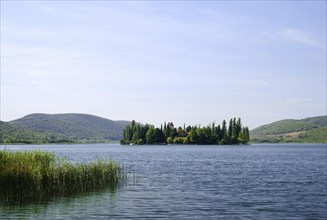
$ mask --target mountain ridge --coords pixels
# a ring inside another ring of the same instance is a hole
[[[83,140],[90,141],[99,141],[120,140],[122,136],[122,132],[126,125],[130,124],[130,121],[119,120],[115,121],[97,116],[88,114],[74,113],[48,114],[40,113],[34,113],[25,116],[21,118],[6,122],[9,125],[14,126],[14,128],[26,129],[37,132],[42,133],[53,133],[51,134],[64,137],[68,140],[79,141]]]
[[[275,142],[273,143],[282,142],[327,142],[327,115],[321,116],[310,117],[302,119],[286,119],[273,122],[272,123],[260,126],[250,131],[251,142]]]

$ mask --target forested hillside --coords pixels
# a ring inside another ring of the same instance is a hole
[[[118,140],[122,138],[122,130],[131,122],[125,121],[114,121],[96,116],[84,114],[31,114],[19,119],[2,123],[2,127],[0,135],[4,137],[5,136],[7,140],[11,139],[11,142],[21,142],[21,135],[29,142],[41,143],[55,142],[60,139],[77,142],[84,141],[99,141]]]
[[[327,116],[317,116],[319,117],[314,117],[298,120],[289,119],[280,121],[274,122],[270,124],[264,125],[250,131],[251,137],[251,142],[327,142]]]
[[[38,144],[45,143],[54,143],[71,142],[73,141],[69,138],[52,132],[38,132],[34,130],[30,129],[27,129],[15,126],[16,125],[11,125],[8,123],[0,121],[0,143],[6,143],[4,144],[15,143],[24,143],[29,144],[34,143]]]

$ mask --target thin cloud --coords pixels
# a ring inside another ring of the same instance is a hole
[[[307,103],[311,101],[311,99],[303,98],[290,98],[286,100],[287,103],[294,104],[300,104]]]
[[[295,42],[305,44],[311,46],[317,46],[322,47],[323,45],[323,43],[316,39],[314,39],[316,38],[309,33],[296,29],[289,28],[291,29],[287,29],[280,32],[280,36],[284,38],[285,39]]]
[[[260,84],[261,85],[268,88],[272,87],[271,83],[270,83],[266,81],[261,81],[259,82]]]

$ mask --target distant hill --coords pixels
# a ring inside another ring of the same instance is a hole
[[[298,120],[290,119],[278,121],[273,123],[261,126],[250,131],[251,142],[327,142],[327,116],[319,116]]]
[[[30,132],[32,131],[45,134],[51,134],[55,136],[62,137],[69,140],[79,141],[83,140],[92,141],[119,140],[122,138],[122,132],[126,125],[131,123],[127,121],[114,121],[96,116],[92,115],[84,114],[31,114],[16,120],[11,121],[4,123],[8,126],[9,124],[13,128],[26,130]]]
[[[52,132],[40,132],[30,129],[23,128],[12,125],[6,122],[0,121],[0,144],[3,143],[24,143],[29,144],[34,143],[38,144],[47,143],[53,143],[71,142],[73,141],[69,138],[62,135],[56,134]]]

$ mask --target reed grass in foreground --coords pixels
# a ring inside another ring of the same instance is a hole
[[[110,160],[99,160],[85,164],[82,163],[74,164],[64,159],[57,157],[53,153],[37,151],[13,152],[5,150],[0,150],[0,205],[13,204],[22,204],[44,200],[51,200],[58,196],[69,196],[81,193],[104,189],[108,189],[115,190],[117,187],[126,177],[122,168],[117,162]]]

